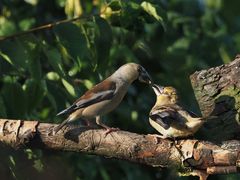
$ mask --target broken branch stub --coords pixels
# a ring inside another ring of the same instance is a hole
[[[228,64],[223,65],[216,67],[211,68],[207,70],[198,71],[191,75],[190,77],[195,94],[197,100],[199,104],[201,112],[204,117],[213,116],[217,116],[217,118],[213,120],[210,118],[209,122],[204,125],[206,131],[203,131],[207,137],[208,140],[214,140],[219,142],[224,140],[235,139],[239,139],[240,128],[239,124],[240,120],[240,58],[238,55],[235,60]]]

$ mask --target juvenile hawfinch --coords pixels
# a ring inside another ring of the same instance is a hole
[[[127,63],[121,67],[110,76],[106,79],[93,87],[93,88],[89,90],[72,104],[71,106],[64,110],[58,113],[57,115],[66,115],[69,117],[53,129],[53,134],[55,134],[66,124],[80,118],[88,120],[95,118],[96,119],[96,123],[109,131],[112,129],[101,122],[100,116],[105,114],[115,109],[120,103],[127,92],[129,86],[134,80],[139,79],[139,81],[144,83],[151,84],[152,82],[150,77],[146,70],[140,65],[135,63]]]
[[[152,87],[157,97],[156,102],[150,113],[149,117],[149,121],[152,127],[154,127],[158,132],[163,134],[157,137],[164,138],[168,138],[185,137],[193,135],[202,125],[205,121],[206,118],[199,117],[195,117],[197,116],[191,112],[189,112],[181,107],[178,103],[178,97],[176,89],[172,87],[162,87],[155,84],[153,84]]]

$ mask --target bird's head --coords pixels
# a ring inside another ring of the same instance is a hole
[[[132,82],[137,79],[141,82],[149,84],[152,84],[152,81],[150,76],[146,70],[140,65],[135,63],[127,63],[120,67],[114,74],[120,74],[121,78],[131,83]]]
[[[177,90],[174,88],[170,86],[165,87],[154,84],[153,83],[152,87],[157,97],[157,104],[162,105],[171,104],[173,104],[177,103],[178,99]]]

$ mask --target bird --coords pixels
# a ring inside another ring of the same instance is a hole
[[[179,97],[177,91],[174,87],[168,86],[164,87],[156,84],[152,84],[152,87],[157,97],[155,104],[151,110],[149,114],[149,121],[150,125],[158,131],[162,135],[155,135],[163,139],[169,138],[171,139],[188,137],[193,135],[203,124],[208,118],[204,117],[197,117],[197,115],[187,110],[179,105]]]
[[[67,115],[67,118],[59,125],[53,128],[52,135],[56,134],[60,129],[68,123],[81,118],[86,120],[95,119],[97,124],[103,128],[107,129],[107,133],[115,129],[111,128],[101,122],[100,116],[108,113],[116,108],[120,103],[127,92],[129,86],[137,79],[141,82],[145,83],[149,85],[152,84],[151,78],[147,71],[140,65],[136,63],[128,63],[123,65],[107,78],[87,91],[79,98],[69,107],[63,110],[56,115],[58,116],[63,115]]]

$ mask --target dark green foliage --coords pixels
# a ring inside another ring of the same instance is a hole
[[[199,112],[197,106],[188,76],[195,71],[229,62],[240,50],[240,24],[239,1],[232,2],[224,0],[200,0],[196,1],[184,0],[153,0],[143,1],[135,0],[131,1],[123,0],[92,1],[64,0],[49,1],[45,0],[12,1],[2,0],[0,4],[0,36],[6,36],[48,23],[70,18],[74,15],[80,15],[84,17],[77,21],[59,24],[54,27],[0,41],[0,118],[35,119],[45,122],[61,122],[63,117],[55,117],[56,113],[65,108],[89,88],[109,75],[121,65],[127,62],[136,62],[141,64],[149,71],[156,83],[175,86],[180,92],[183,102],[190,110]],[[115,160],[75,153],[57,153],[28,150],[24,152],[20,151],[16,153],[1,145],[0,155],[3,159],[3,163],[0,163],[0,171],[1,177],[12,179],[42,179],[46,177],[50,179],[141,179],[170,179],[177,178],[173,172],[152,168]],[[109,125],[125,130],[141,133],[156,133],[148,124],[148,114],[155,100],[154,93],[147,87],[135,81],[121,104],[115,111],[104,117]],[[213,178],[226,179],[239,179],[237,174]]]

